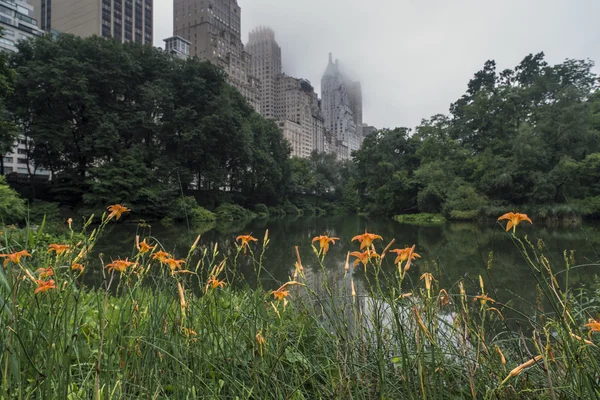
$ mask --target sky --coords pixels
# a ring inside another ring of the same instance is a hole
[[[329,51],[363,86],[363,121],[378,128],[416,127],[422,119],[440,113],[448,113],[449,105],[465,93],[468,82],[487,60],[495,59],[498,71],[516,66],[526,55],[543,51],[549,64],[559,63],[567,59],[590,59],[600,64],[600,0],[318,0],[238,0],[242,13],[242,41],[247,44],[249,31],[259,26],[268,26],[276,32],[276,39],[282,50],[283,70],[286,74],[311,81],[316,91],[320,93],[320,81],[327,64]],[[154,0],[154,29],[155,45],[163,47],[162,39],[172,35],[173,0]]]

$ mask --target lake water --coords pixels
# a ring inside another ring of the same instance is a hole
[[[342,239],[331,247],[324,263],[330,278],[343,278],[346,252],[358,250],[357,242],[351,243],[351,237],[368,231],[382,235],[385,241],[375,244],[379,253],[391,239],[396,239],[393,248],[416,245],[416,251],[423,257],[414,263],[409,273],[410,280],[416,284],[423,272],[432,272],[441,287],[449,289],[462,279],[469,294],[479,294],[478,276],[483,275],[490,296],[526,313],[536,301],[536,281],[514,241],[498,223],[491,221],[486,224],[459,223],[425,226],[401,224],[391,220],[377,220],[352,216],[335,217],[307,217],[255,220],[246,224],[226,225],[196,229],[185,226],[163,227],[157,224],[143,227],[130,224],[111,224],[95,249],[105,255],[105,259],[134,256],[135,234],[146,235],[151,234],[168,251],[183,259],[198,234],[203,233],[199,245],[212,247],[218,241],[221,253],[232,257],[235,253],[234,241],[237,235],[250,233],[261,242],[266,229],[269,229],[270,244],[264,255],[265,272],[261,277],[265,288],[274,288],[287,281],[293,272],[296,258],[294,246],[298,246],[303,264],[311,281],[318,282],[322,274],[311,247],[311,239],[316,235],[327,234]],[[517,227],[517,236],[522,238],[526,235],[535,246],[540,238],[546,245],[544,252],[556,272],[565,268],[563,252],[573,250],[577,267],[572,268],[569,277],[571,283],[579,287],[589,286],[600,270],[600,225],[586,223],[578,227],[531,225],[524,223]],[[251,267],[247,265],[245,271],[246,279],[252,286],[256,283]],[[88,282],[96,281],[102,277],[97,270],[88,274]],[[488,270],[488,256],[493,251],[493,266]],[[390,265],[394,258],[390,255],[384,260]]]

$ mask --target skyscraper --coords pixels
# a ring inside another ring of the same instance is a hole
[[[37,20],[41,29],[47,31],[56,31],[62,33],[68,33],[84,37],[96,35],[115,39],[122,42],[132,41],[144,44],[153,44],[153,0],[34,0],[34,6]]]
[[[322,108],[325,121],[325,128],[332,134],[334,143],[332,144],[339,159],[345,160],[350,158],[351,152],[359,149],[363,138],[361,133],[362,125],[362,96],[360,83],[351,81],[340,71],[338,59],[334,63],[330,52],[328,65],[322,78],[321,84]],[[357,130],[357,122],[360,121],[361,128]]]
[[[261,112],[264,117],[269,118],[276,118],[275,103],[276,94],[275,84],[277,76],[282,73],[282,64],[281,49],[275,39],[275,34],[272,29],[264,27],[260,27],[249,33],[249,41],[246,46],[247,51],[252,57],[252,75],[256,76],[260,81],[261,87]]]
[[[0,26],[2,29],[2,36],[0,39],[0,51],[5,51],[12,52],[17,51],[16,47],[17,41],[44,34],[37,26],[37,22],[33,17],[34,13],[33,6],[24,0],[0,0]]]
[[[245,50],[241,38],[241,9],[235,0],[174,0],[174,13],[173,18],[174,36],[180,36],[190,42],[190,55],[210,62],[222,68],[227,74],[229,83],[237,88],[255,110],[260,112],[260,87],[259,80],[251,74],[252,57]]]

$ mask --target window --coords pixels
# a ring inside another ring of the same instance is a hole
[[[10,163],[12,164],[13,162],[13,158],[11,157],[3,157],[3,162],[6,163]]]
[[[17,163],[22,164],[27,164],[28,162],[29,161],[25,158],[18,158],[17,161]]]

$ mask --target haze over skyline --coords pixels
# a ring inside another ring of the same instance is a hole
[[[242,41],[247,44],[249,31],[259,26],[267,26],[273,29],[282,51],[284,72],[295,77],[308,79],[319,93],[322,75],[327,65],[329,51],[362,84],[364,121],[379,128],[405,126],[413,128],[423,119],[438,113],[448,113],[449,105],[465,93],[468,82],[489,58],[496,60],[498,71],[516,66],[528,53],[545,52],[548,64],[561,63],[565,58],[600,60],[600,26],[596,22],[596,16],[600,14],[600,2],[596,0],[530,0],[526,2],[511,0],[487,5],[475,0],[460,0],[450,3],[440,0],[380,0],[373,2],[362,0],[305,0],[301,2],[285,0],[237,0],[242,9]],[[173,0],[154,0],[154,45],[164,47],[163,39],[172,35],[173,13]]]

